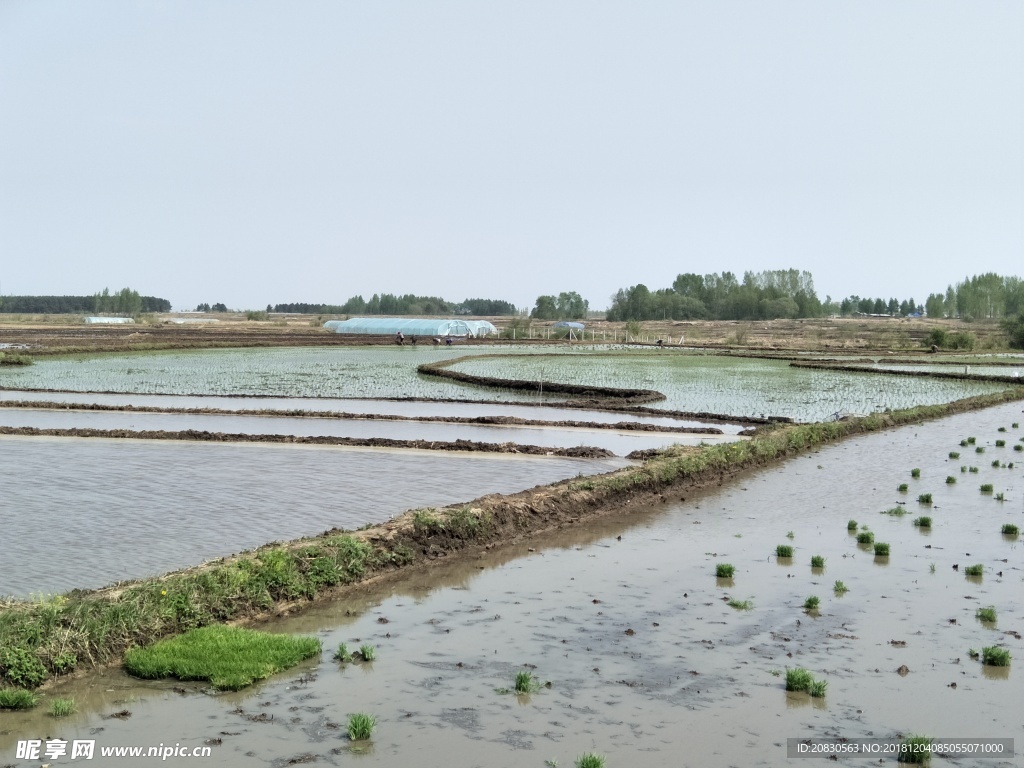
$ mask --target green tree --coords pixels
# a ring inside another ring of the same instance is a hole
[[[558,319],[558,302],[556,296],[546,295],[542,295],[537,298],[535,305],[530,315],[533,318],[543,320],[551,320]]]

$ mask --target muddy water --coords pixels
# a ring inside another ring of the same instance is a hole
[[[735,436],[577,428],[531,427],[520,425],[497,426],[401,420],[331,419],[213,414],[197,414],[0,408],[0,425],[46,429],[90,428],[103,430],[168,431],[196,430],[234,434],[260,434],[443,441],[466,440],[498,444],[512,442],[549,448],[600,447],[622,456],[636,450],[658,449],[676,444],[696,445],[702,442],[719,442],[740,439]]]
[[[413,507],[439,505],[468,500],[493,491],[510,492],[572,476],[608,471],[625,463],[618,460],[576,460],[559,458],[326,447],[30,437],[1,437],[0,442],[0,527],[3,537],[0,571],[0,594],[50,593],[77,587],[93,587],[179,568],[273,541],[316,534],[332,527],[353,528],[385,519]]]
[[[606,423],[629,421],[674,427],[715,427],[727,433],[740,431],[742,426],[677,419],[668,417],[536,405],[433,401],[429,402],[347,398],[297,398],[116,394],[47,391],[0,390],[0,402],[22,401],[125,406],[129,405],[170,409],[207,408],[222,410],[292,410],[325,411],[342,413],[391,415],[406,417],[457,417],[510,416],[524,419],[550,421],[579,421]]]
[[[98,745],[175,743],[194,746],[219,738],[214,754],[218,765],[282,765],[310,760],[326,765],[539,766],[551,758],[566,766],[587,749],[608,755],[608,766],[775,766],[786,764],[787,737],[891,737],[902,731],[939,737],[1019,737],[1024,730],[1020,675],[1024,644],[1006,631],[1024,632],[1024,546],[999,534],[1002,522],[1024,522],[1022,466],[992,468],[993,457],[1006,464],[1021,455],[993,445],[996,438],[1016,441],[1021,431],[995,432],[1023,418],[1016,404],[844,442],[771,469],[742,475],[726,486],[474,559],[457,561],[269,625],[276,631],[316,633],[329,651],[340,642],[376,644],[378,661],[343,667],[324,657],[241,694],[211,696],[196,684],[140,684],[115,671],[73,682],[50,694],[75,695],[83,712],[63,722],[38,712],[0,715],[0,757],[13,760],[15,740],[28,737],[96,738]],[[376,715],[379,724],[370,749],[354,755],[342,732],[347,716],[360,710]],[[823,701],[783,691],[786,666],[803,666],[830,685]],[[888,561],[877,561],[845,531],[849,517],[868,525],[893,551]],[[968,658],[967,649],[1002,644],[1015,656],[1009,671],[986,670]],[[527,663],[552,687],[527,697],[498,694]],[[995,628],[976,622],[975,609],[988,604],[997,607]],[[738,567],[730,583],[714,579],[714,565],[724,560]],[[797,547],[793,563],[781,563],[771,554],[780,542]],[[1003,504],[977,492],[980,483],[992,483],[1007,496]],[[926,512],[935,519],[931,534],[913,527],[910,519]],[[957,442],[972,434],[987,452],[969,455]],[[896,518],[878,513],[904,500],[913,515]],[[820,613],[809,616],[800,608],[808,594],[821,597]],[[947,764],[1009,766],[1015,761],[960,759]],[[982,579],[965,579],[963,567],[976,562],[987,567]],[[738,611],[725,605],[724,597],[753,600],[753,610]],[[921,492],[933,492],[935,504],[928,512],[912,500]],[[824,573],[811,572],[811,555],[827,557]],[[125,707],[133,713],[127,721],[103,718]],[[836,578],[851,590],[841,598],[831,592]],[[959,475],[960,464],[979,466],[978,474]],[[866,760],[846,758],[840,764],[864,767]],[[900,482],[911,483],[911,495],[896,492]],[[909,478],[912,466],[922,469],[920,480]]]

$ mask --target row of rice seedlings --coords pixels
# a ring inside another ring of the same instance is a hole
[[[52,717],[65,717],[73,714],[76,710],[76,704],[74,698],[57,698],[50,701],[49,706],[49,712]]]
[[[821,698],[825,696],[827,687],[827,681],[823,680],[815,680],[809,671],[803,668],[799,668],[786,669],[786,682],[785,689],[788,691],[809,693],[812,697]]]

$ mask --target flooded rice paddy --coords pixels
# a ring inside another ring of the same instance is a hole
[[[548,759],[566,767],[585,750],[607,755],[609,766],[776,766],[786,763],[786,738],[890,738],[916,732],[939,738],[1018,737],[1023,731],[1020,667],[1024,657],[1024,549],[1019,538],[1000,535],[1003,522],[1024,523],[1024,464],[1014,462],[1022,406],[1017,403],[842,442],[772,468],[743,474],[722,488],[692,494],[625,517],[609,518],[549,537],[414,573],[269,625],[274,631],[315,633],[324,640],[324,657],[239,694],[214,695],[195,684],[135,682],[116,670],[68,682],[47,693],[76,697],[81,712],[58,722],[37,711],[0,714],[0,759],[13,759],[17,738],[94,738],[99,746],[141,744],[212,745],[218,766],[289,765],[543,766]],[[784,691],[784,669],[799,665],[829,684],[823,700]],[[379,722],[370,746],[356,752],[344,734],[347,717],[356,711],[374,714]],[[342,666],[329,659],[338,642],[375,644],[376,662]],[[851,517],[891,545],[891,556],[876,560],[846,529]],[[552,685],[527,697],[497,693],[525,668]],[[1010,668],[982,667],[967,651],[991,645],[1005,646],[1014,655]],[[942,765],[1007,767],[1016,761],[950,757]],[[974,618],[980,606],[995,606],[999,619],[991,626]],[[777,543],[796,547],[791,563],[773,556]],[[716,563],[736,565],[732,580],[715,579]],[[807,614],[801,607],[810,594],[821,598],[820,610]],[[1004,493],[1003,503],[977,489],[983,482]],[[963,575],[968,563],[985,566],[980,579]],[[930,531],[911,524],[919,514],[934,518]],[[727,598],[752,601],[749,611],[731,608]],[[812,554],[827,558],[823,571],[810,568]],[[984,454],[959,446],[970,435]],[[840,765],[864,766],[864,759],[839,758]],[[915,501],[922,492],[934,495],[928,507]],[[836,579],[850,588],[843,596],[833,592]],[[905,504],[906,516],[880,514]]]
[[[271,542],[316,534],[333,527],[350,529],[385,520],[410,508],[451,504],[493,492],[512,492],[574,476],[611,470],[624,464],[622,460],[585,460],[539,457],[327,447],[34,437],[0,437],[0,530],[4,531],[0,593],[23,596],[89,587],[161,573]]]

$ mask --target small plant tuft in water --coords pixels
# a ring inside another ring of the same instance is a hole
[[[982,663],[989,666],[1006,667],[1010,665],[1011,655],[1007,649],[995,646],[983,647],[981,653]]]
[[[823,698],[825,697],[828,684],[826,680],[814,680],[808,690],[808,692],[812,698]]]
[[[918,503],[930,505],[933,503],[933,498],[931,493],[926,493],[918,495]]]
[[[902,516],[908,514],[906,508],[902,506],[895,506],[883,511],[882,513],[891,516]]]
[[[936,571],[936,564],[933,562],[929,564],[929,571],[934,574]]]
[[[922,516],[917,518],[913,521],[913,525],[922,528],[932,528],[932,518],[928,516]]]
[[[995,446],[998,447],[1005,447],[1006,443],[1006,441],[1001,439],[999,439],[995,441]]]
[[[795,533],[791,530],[787,532],[786,537],[791,540],[795,538]]]
[[[960,468],[960,472],[962,473],[966,473],[967,471],[967,466],[965,465],[961,465]]]
[[[357,713],[350,716],[347,731],[350,740],[354,741],[369,740],[376,725],[375,717],[366,713]]]
[[[49,713],[54,717],[65,717],[73,714],[76,710],[75,702],[73,698],[57,698],[50,701],[49,708]]]
[[[516,674],[514,685],[514,692],[522,694],[527,694],[536,692],[541,688],[541,683],[529,671],[521,671]]]
[[[814,611],[818,610],[820,603],[820,598],[816,596],[810,596],[805,600],[803,608],[807,611]]]
[[[1003,492],[996,493],[994,498],[996,501],[1003,502],[1005,501],[1005,496]]]
[[[735,572],[735,568],[733,565],[726,563],[718,563],[716,566],[716,577],[721,578],[732,578]]]
[[[912,735],[902,741],[897,759],[897,763],[908,764],[926,764],[930,762],[932,753],[931,749],[933,742],[931,738],[921,735]]]
[[[605,757],[594,753],[586,753],[577,757],[575,763],[576,768],[604,768],[605,764]]]
[[[993,492],[993,484],[982,484],[980,487],[980,492],[984,494],[991,493]]]
[[[36,706],[39,700],[38,696],[30,691],[21,689],[0,689],[0,709],[29,709]]]
[[[909,489],[909,485],[906,483],[901,483],[898,487],[898,492],[905,493],[907,493]]]
[[[972,466],[970,467],[969,468],[969,473],[978,473],[979,471],[978,467],[976,466]]]
[[[1013,446],[1013,450],[1019,452],[1024,451],[1024,444],[1022,444],[1018,443]]]
[[[977,446],[975,450],[977,454],[982,454],[985,452],[985,448],[981,446]]]
[[[960,457],[960,453],[958,452],[949,452],[948,456],[949,456],[950,459],[959,459]]]
[[[957,482],[955,477],[953,476],[947,476],[946,480],[946,484],[954,484]]]
[[[911,474],[912,478],[920,478],[921,474],[921,472],[920,468],[914,468],[911,470]]]
[[[1015,422],[1011,424],[1011,427],[1014,429],[1018,429],[1019,427],[1019,423]]]
[[[970,444],[975,444],[976,442],[976,438],[974,437],[968,437],[967,439],[967,443]]]
[[[1017,525],[1008,523],[1003,525],[1001,531],[1003,535],[1011,536],[1015,537],[1019,535],[1019,529]]]
[[[857,521],[850,518],[847,525],[847,531],[856,531],[858,526]]]
[[[857,543],[863,545],[868,545],[873,544],[874,540],[874,536],[873,532],[869,531],[861,531],[857,536]]]
[[[960,442],[960,447],[965,447],[969,445],[968,441],[966,439],[962,439]]]
[[[352,654],[348,649],[345,643],[340,643],[333,656],[336,661],[347,663],[352,662],[353,658]]]
[[[366,662],[374,661],[376,657],[375,647],[373,645],[365,644],[360,646],[358,653],[362,660]]]
[[[816,555],[811,557],[811,568],[825,568],[825,557]]]
[[[876,557],[888,557],[890,554],[890,544],[881,542],[875,542],[874,545],[874,553]]]
[[[998,468],[1000,467],[1000,463],[998,459],[995,459],[990,465],[994,468]]]
[[[984,570],[984,566],[981,564],[974,564],[976,565],[967,566],[964,571],[966,576],[974,576],[979,577],[983,575]]]
[[[970,648],[968,652],[969,657],[976,660],[980,658],[980,653],[976,649]]]
[[[786,669],[786,691],[807,692],[813,682],[813,678],[811,674],[807,669],[799,668]]]
[[[833,588],[835,594],[840,595],[847,593],[850,589],[840,580],[836,580]]]
[[[777,545],[776,550],[776,554],[777,558],[792,558],[793,554],[793,547],[789,545]]]
[[[997,431],[1003,433],[1004,433],[1007,431],[1006,427],[1001,427],[1003,426],[999,427]]]
[[[983,622],[990,623],[995,623],[997,619],[997,612],[993,605],[988,607],[981,607],[976,610],[976,618]]]
[[[727,601],[727,605],[732,608],[739,610],[751,610],[753,607],[753,602],[750,600],[739,600],[734,598]]]

